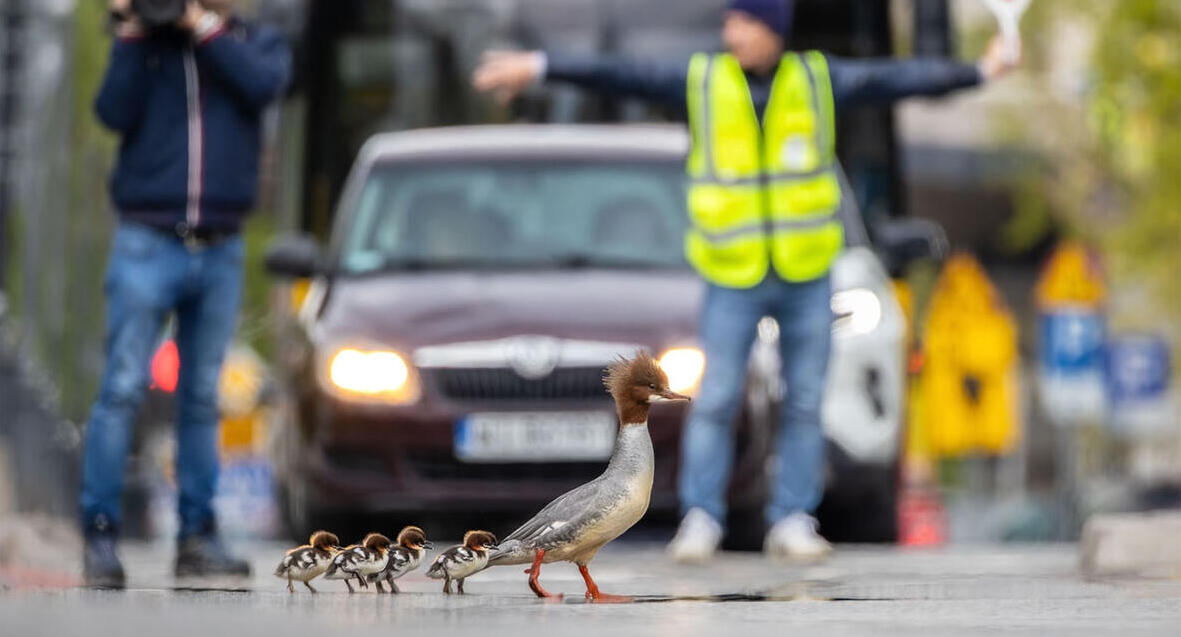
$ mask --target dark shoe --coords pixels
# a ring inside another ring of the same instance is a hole
[[[84,529],[84,552],[83,569],[84,581],[87,586],[113,588],[123,588],[125,584],[125,573],[116,552],[117,532],[104,520],[99,520]]]
[[[175,566],[175,577],[249,577],[251,570],[247,561],[232,557],[215,534],[190,536],[179,541]]]

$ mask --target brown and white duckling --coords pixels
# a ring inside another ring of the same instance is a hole
[[[277,577],[286,578],[289,592],[294,593],[293,581],[301,581],[313,593],[318,592],[309,584],[311,580],[321,575],[328,569],[333,558],[341,549],[338,537],[333,533],[321,530],[312,534],[307,545],[290,549],[274,572]]]
[[[367,577],[385,568],[389,558],[391,542],[387,537],[379,533],[369,533],[360,544],[348,547],[334,557],[324,575],[325,579],[334,580],[344,580],[350,593],[354,592],[350,580],[355,578],[361,586],[367,588]]]
[[[443,593],[451,594],[450,581],[457,580],[459,594],[464,594],[464,579],[469,576],[487,567],[489,551],[496,548],[497,539],[493,533],[480,530],[470,530],[465,534],[462,545],[451,547],[438,555],[427,572],[427,576],[433,579],[445,579]]]
[[[364,547],[359,544],[351,544],[341,549],[333,558],[324,575],[325,580],[344,580],[350,593],[355,593],[350,580],[356,578],[363,587],[367,588],[367,583],[355,574],[357,564],[365,558],[366,553]]]
[[[374,583],[379,592],[383,591],[382,581],[389,582],[391,595],[400,592],[395,583],[396,579],[419,567],[427,549],[433,548],[433,544],[426,539],[424,531],[419,526],[406,526],[397,536],[395,545],[390,550],[390,556],[385,568],[378,572],[369,576],[367,580]]]

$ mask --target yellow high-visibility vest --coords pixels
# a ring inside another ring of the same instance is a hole
[[[838,217],[841,194],[835,167],[835,132],[833,98],[827,64],[822,54],[813,51],[802,54],[788,53],[783,57],[773,82],[762,125],[758,121],[748,85],[737,60],[730,54],[696,54],[689,66],[687,96],[691,145],[687,168],[689,178],[688,205],[691,227],[685,239],[687,259],[706,280],[723,287],[746,288],[759,284],[772,266],[780,277],[789,281],[808,281],[824,275],[844,244],[843,227]]]

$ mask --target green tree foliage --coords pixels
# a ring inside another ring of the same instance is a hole
[[[1097,3],[1084,0],[1036,0],[1026,21],[1027,67],[1035,92],[1047,96],[1005,117],[1006,127],[1048,159],[1049,171],[1021,194],[1030,206],[1044,205],[1067,223],[1069,227],[1101,248],[1113,282],[1115,324],[1154,330],[1172,324],[1176,343],[1181,343],[1181,294],[1175,278],[1181,269],[1181,113],[1181,3],[1174,0],[1124,0]],[[1085,74],[1075,78],[1071,66],[1081,59]]]
[[[1171,0],[1123,0],[1113,3],[1097,39],[1093,55],[1095,79],[1087,101],[1092,129],[1097,141],[1097,161],[1116,192],[1118,231],[1109,244],[1131,267],[1149,277],[1174,310],[1180,312],[1176,273],[1181,270],[1181,139],[1181,3]]]

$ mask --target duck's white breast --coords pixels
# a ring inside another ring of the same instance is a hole
[[[554,560],[589,561],[601,547],[619,537],[638,522],[645,514],[649,506],[653,477],[652,472],[644,472],[629,477],[622,487],[619,497],[613,500],[603,514],[595,519],[579,532],[572,542],[554,552]]]

